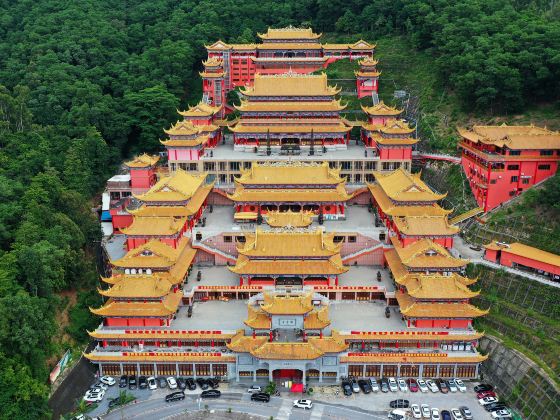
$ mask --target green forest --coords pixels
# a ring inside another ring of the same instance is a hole
[[[0,378],[0,418],[49,418],[47,374],[67,346],[58,338],[64,333],[82,345],[87,338],[84,329],[97,323],[86,312],[94,297],[87,292],[96,284],[95,251],[100,235],[94,208],[105,181],[123,158],[140,151],[157,151],[163,128],[176,119],[176,109],[197,102],[200,96],[200,63],[206,54],[204,46],[220,38],[229,42],[253,42],[269,26],[310,26],[337,42],[362,38],[375,42],[379,38],[395,36],[406,39],[409,46],[432,56],[433,71],[441,84],[456,94],[464,111],[487,115],[522,111],[524,107],[544,102],[552,103],[560,99],[560,2],[543,0],[290,0],[282,2],[274,0],[144,0],[119,2],[104,0],[0,0]],[[79,290],[77,305],[70,311],[70,325],[62,332],[58,316],[67,303],[64,292]]]

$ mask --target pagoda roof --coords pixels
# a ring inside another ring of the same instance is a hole
[[[177,111],[181,116],[188,117],[210,117],[218,113],[222,108],[222,106],[213,106],[206,103],[201,100],[199,103],[193,106],[189,106],[187,110],[183,111]]]
[[[412,236],[444,236],[457,234],[460,230],[457,226],[450,225],[447,215],[428,216],[422,215],[424,216],[415,216],[393,217],[393,221],[401,234]]]
[[[380,71],[367,71],[359,70],[354,72],[355,76],[360,77],[366,77],[373,78],[378,77],[382,74],[381,73]]]
[[[293,212],[290,210],[286,212],[274,211],[269,211],[264,217],[267,224],[272,227],[306,227],[312,224],[313,220],[314,213],[310,211]]]
[[[208,173],[203,173],[194,175],[181,169],[178,169],[169,176],[164,177],[157,182],[150,190],[143,194],[135,195],[136,198],[144,202],[183,202],[193,198],[197,191],[203,186]]]
[[[495,126],[481,126],[475,125],[470,130],[462,128],[458,129],[459,134],[464,138],[475,143],[480,143],[517,150],[524,149],[560,149],[560,132],[530,125],[526,126],[511,126],[504,124]]]
[[[344,49],[361,50],[371,50],[375,48],[377,44],[371,44],[363,40],[360,40],[354,43],[328,43],[322,44],[323,49],[328,50],[340,50]]]
[[[383,189],[378,184],[368,184],[368,188],[370,191],[376,202],[384,213],[393,217],[401,216],[403,217],[407,216],[411,217],[416,216],[441,216],[450,214],[453,210],[445,210],[436,203],[423,205],[395,205],[393,201],[389,198]]]
[[[223,64],[223,59],[218,57],[210,57],[205,60],[201,63],[206,67],[215,67],[222,66]]]
[[[168,130],[164,129],[165,133],[172,136],[194,136],[200,134],[199,126],[195,125],[189,120],[179,120],[173,125]]]
[[[251,305],[248,305],[248,316],[244,323],[248,326],[253,329],[264,329],[269,330],[271,327],[271,320],[270,316],[266,313],[259,307],[255,307]]]
[[[237,185],[234,194],[228,194],[228,198],[235,202],[328,202],[334,203],[347,201],[354,196],[346,192],[343,183],[334,188],[321,188],[317,189],[299,188],[300,189],[291,188],[277,189],[279,188],[262,189],[258,188],[254,189]]]
[[[362,124],[363,129],[367,131],[378,132],[385,134],[410,134],[414,132],[415,128],[411,127],[405,120],[399,119],[387,119],[382,123],[372,123],[366,122]]]
[[[311,39],[315,40],[320,38],[321,34],[314,33],[311,28],[301,28],[293,27],[292,25],[282,28],[268,28],[267,32],[263,34],[257,33],[258,37],[264,40],[285,40],[289,39],[293,40],[306,39]]]
[[[124,298],[160,298],[169,294],[172,287],[172,282],[166,277],[161,277],[156,274],[150,275],[123,275],[113,286],[106,290],[98,289],[99,294],[107,297]]]
[[[246,43],[242,44],[229,44],[232,49],[235,50],[255,50],[257,46],[257,44],[251,43],[248,44]]]
[[[370,137],[378,144],[384,146],[384,145],[391,146],[411,146],[419,142],[419,140],[411,137],[384,137],[379,134],[374,132]]]
[[[374,171],[374,175],[377,183],[383,190],[391,200],[399,202],[433,202],[445,198],[447,194],[438,194],[432,191],[420,178],[420,174],[413,174],[401,168],[389,173]]]
[[[489,310],[482,310],[468,303],[430,303],[418,302],[408,294],[398,291],[396,291],[396,298],[399,304],[401,313],[405,316],[411,318],[473,318],[483,316],[488,314]]]
[[[109,299],[102,307],[95,309],[90,307],[90,310],[93,314],[108,317],[160,317],[172,315],[176,312],[181,301],[183,293],[180,289],[176,292],[167,294],[162,300],[154,301],[149,301],[131,302]]]
[[[191,251],[196,251],[191,248],[186,239],[179,242],[176,249],[156,239],[147,242],[142,245],[127,252],[125,256],[120,259],[111,261],[111,265],[121,269],[130,268],[138,268],[169,269],[176,263],[180,256],[182,258]]]
[[[213,187],[213,184],[209,185],[206,185],[198,189],[185,206],[163,206],[143,205],[135,210],[129,210],[129,212],[135,216],[144,217],[188,217],[197,213]]]
[[[342,245],[333,243],[334,233],[326,233],[321,229],[315,229],[311,230],[287,228],[279,229],[265,230],[261,228],[257,228],[255,233],[245,233],[246,242],[242,244],[238,247],[238,253],[250,257],[330,257],[339,253]]]
[[[194,147],[206,144],[209,139],[209,135],[200,135],[194,138],[184,139],[176,139],[160,140],[160,143],[166,147]]]
[[[371,116],[397,116],[402,114],[403,110],[392,107],[386,104],[382,100],[378,104],[368,107],[361,105],[362,110],[367,114]]]
[[[225,77],[226,73],[225,71],[214,72],[210,72],[204,71],[203,72],[199,72],[199,75],[203,78],[220,78]]]
[[[328,124],[319,122],[316,124],[309,124],[308,121],[293,121],[293,124],[289,124],[289,121],[284,121],[285,125],[281,124],[275,125],[270,121],[262,120],[259,125],[254,124],[254,121],[240,121],[236,124],[228,127],[232,132],[244,134],[253,133],[262,133],[281,134],[285,133],[289,134],[306,133],[311,133],[311,132],[319,134],[326,133],[345,133],[351,130],[353,128],[345,124],[341,121]]]
[[[259,50],[318,50],[322,49],[321,44],[314,42],[309,42],[305,43],[301,42],[271,42],[267,43],[259,44],[255,47]],[[297,57],[291,57],[289,58],[297,60]]]
[[[331,324],[328,313],[328,306],[325,305],[320,308],[313,311],[307,315],[304,319],[304,329],[321,329],[325,328]]]
[[[210,45],[205,45],[205,48],[209,50],[224,50],[231,49],[231,45],[228,44],[220,40],[217,41]]]
[[[544,251],[540,249],[516,242],[508,244],[504,243],[499,243],[494,241],[489,244],[485,245],[485,249],[496,250],[501,250],[508,253],[552,265],[560,267],[560,255]]]
[[[396,281],[398,283],[405,286],[409,295],[414,298],[419,299],[447,299],[451,300],[458,299],[469,299],[478,296],[479,292],[471,291],[463,282],[464,277],[458,275],[456,276],[432,275],[420,274],[418,275],[410,274]]]
[[[183,228],[187,220],[186,216],[177,218],[172,216],[162,217],[154,217],[134,216],[132,224],[129,227],[120,229],[122,233],[128,236],[170,236],[178,234]]]
[[[330,168],[328,162],[317,163],[313,162],[289,161],[259,163],[255,161],[250,168],[241,169],[241,175],[235,179],[236,184],[261,185],[338,185],[345,182],[345,178],[340,176],[340,169]]]
[[[278,96],[282,97],[293,96],[333,96],[339,93],[341,89],[336,87],[329,86],[326,73],[322,73],[317,75],[309,74],[301,74],[290,71],[289,72],[280,74],[264,74],[256,73],[254,77],[254,82],[252,87],[246,87],[241,90],[242,94],[248,96]]]
[[[250,259],[243,255],[239,255],[236,262],[236,266],[228,267],[231,271],[237,274],[272,275],[328,275],[341,274],[348,271],[348,267],[345,267],[339,254],[326,259],[320,259],[316,260],[299,258],[278,260],[273,258],[265,259]]]
[[[156,165],[161,157],[157,156],[158,155],[151,156],[145,153],[140,155],[133,158],[132,160],[125,162],[125,165],[130,168],[141,168],[152,167]]]
[[[460,268],[468,265],[468,260],[461,259],[453,257],[446,248],[430,239],[422,239],[414,242],[403,248],[395,235],[391,239],[395,250],[404,266],[414,269],[429,268]]]
[[[240,105],[234,105],[235,108],[242,112],[323,112],[337,112],[345,109],[347,105],[342,105],[340,100],[324,101],[247,101],[243,100]]]
[[[343,356],[339,359],[341,363],[406,363],[411,364],[432,363],[459,364],[474,363],[479,363],[488,359],[488,355],[475,354],[466,356],[455,356],[444,353],[402,353],[398,354],[388,353],[349,353],[348,356]]]
[[[311,312],[314,308],[312,301],[312,293],[296,296],[263,293],[264,303],[260,305],[261,309],[268,314],[273,315],[303,315]]]
[[[361,66],[367,66],[365,67],[372,66],[376,66],[379,62],[379,60],[377,60],[372,57],[368,57],[358,60],[358,64]],[[383,103],[383,101],[380,101],[380,103]]]

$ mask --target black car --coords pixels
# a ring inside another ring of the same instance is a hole
[[[218,390],[205,390],[207,391],[203,391],[200,395],[201,398],[218,398],[221,396],[221,392]]]
[[[178,379],[177,377],[177,385],[180,390],[185,390],[187,386],[186,381],[184,378],[179,377]]]
[[[157,381],[159,388],[166,388],[167,386],[167,382],[165,377],[159,377],[158,376]]]
[[[443,410],[440,412],[441,418],[441,420],[452,420],[451,413],[447,410]]]
[[[189,390],[196,390],[196,384],[193,378],[187,378],[186,380],[186,384]]]
[[[506,404],[498,401],[499,402],[492,403],[485,406],[483,407],[487,410],[485,411],[491,412],[508,408]]]
[[[341,384],[342,389],[345,396],[349,396],[352,395],[352,389],[351,384],[347,381],[343,381]]]
[[[438,379],[436,382],[439,388],[442,393],[447,394],[449,391],[449,387],[446,381],[441,379]]]
[[[270,400],[270,395],[267,395],[269,394],[262,392],[258,392],[260,393],[253,393],[250,398],[252,401],[267,402],[267,404]]]
[[[140,376],[139,378],[138,385],[139,389],[146,389],[148,386],[147,377],[143,376]]]
[[[209,386],[206,380],[202,378],[199,378],[195,381],[202,390],[206,390],[210,387]]]
[[[364,394],[368,394],[372,392],[372,389],[371,384],[369,380],[360,379],[359,381],[358,379],[358,384]]]
[[[398,399],[390,402],[390,407],[393,408],[409,408],[409,400],[402,399]]]
[[[136,376],[132,375],[131,374],[128,378],[128,386],[130,390],[138,389],[137,388],[137,381]]]
[[[165,401],[168,402],[178,401],[183,400],[185,399],[185,395],[183,391],[179,391],[177,392],[176,392],[169,394],[165,397]]]
[[[217,389],[219,386],[219,379],[217,378],[211,378],[207,380],[207,382],[212,389]]]
[[[119,388],[126,388],[128,384],[128,379],[127,375],[123,375],[120,377],[119,384]]]
[[[389,386],[388,379],[386,378],[381,378],[380,384],[380,388],[383,393],[385,393],[389,392]]]
[[[484,392],[487,391],[493,391],[494,389],[494,387],[492,385],[488,384],[480,384],[474,387],[475,394],[476,393]]]
[[[108,408],[111,409],[119,405],[119,398],[113,398],[108,400]]]

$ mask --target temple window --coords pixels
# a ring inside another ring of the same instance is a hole
[[[348,242],[351,243],[355,243],[357,239],[356,236],[348,236]]]
[[[229,236],[224,236],[223,238],[225,243],[231,243],[232,241],[232,236],[231,236],[227,235]]]

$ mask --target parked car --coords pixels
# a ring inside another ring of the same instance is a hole
[[[456,384],[454,379],[451,379],[447,381],[447,386],[448,384],[449,390],[450,392],[454,393],[458,391],[458,388]]]
[[[163,388],[162,389],[167,387],[167,382],[165,377],[158,377],[157,380],[159,388]]]
[[[409,401],[410,400],[402,399],[397,399],[390,402],[390,407],[393,408],[408,408],[410,404]]]
[[[103,400],[105,394],[105,390],[96,389],[94,390],[88,390],[85,394],[83,398],[84,401],[90,403],[99,402]]]
[[[100,382],[98,382],[90,386],[90,389],[96,389],[94,388],[103,389],[101,390],[106,391],[108,388],[108,386]]]
[[[406,410],[400,409],[395,409],[388,413],[388,418],[392,420],[406,420],[408,414]]]
[[[146,376],[140,376],[139,378],[138,385],[139,389],[146,389],[148,386],[147,380]]]
[[[429,389],[427,386],[426,382],[422,379],[418,379],[417,382],[419,388],[422,393],[425,393],[429,391]]]
[[[131,374],[128,378],[128,386],[130,390],[138,389],[137,388],[137,381],[136,376],[132,375]]]
[[[219,388],[219,379],[217,378],[209,378],[207,381],[210,386],[212,389],[216,389]]]
[[[262,392],[262,388],[259,386],[253,385],[249,387],[247,391],[249,393],[255,393]]]
[[[462,406],[458,409],[460,409],[462,415],[465,420],[473,420],[473,416],[471,411],[468,407],[464,406]]]
[[[438,408],[432,408],[431,411],[431,420],[440,420],[441,418]]]
[[[447,410],[442,410],[440,414],[441,414],[441,420],[452,420],[451,415],[451,413]]]
[[[426,385],[429,389],[431,392],[436,393],[440,390],[439,389],[435,382],[433,380],[429,379],[427,380],[426,381]]]
[[[489,412],[497,411],[500,410],[508,408],[506,404],[503,402],[497,401],[499,402],[492,403],[484,406],[485,410]]]
[[[352,389],[354,393],[358,393],[360,392],[360,388],[356,380],[354,378],[351,382]]]
[[[385,393],[389,392],[389,386],[388,379],[386,378],[382,378],[380,382],[380,387],[382,392]]]
[[[251,398],[252,401],[267,402],[267,404],[270,400],[270,395],[266,393],[262,392],[258,392],[256,393],[252,393],[250,398]]]
[[[412,378],[410,378],[406,380],[408,387],[411,392],[418,392],[419,388],[416,380]]]
[[[187,378],[186,381],[187,386],[189,390],[196,390],[196,384],[193,378]]]
[[[422,417],[422,413],[418,404],[412,404],[410,407],[413,418],[417,419],[421,419]]]
[[[109,376],[103,376],[100,378],[100,382],[106,385],[111,386],[115,385],[116,381],[113,377]]]
[[[429,405],[425,404],[422,404],[421,407],[422,417],[424,418],[428,418],[428,420],[431,416],[431,411]]]
[[[476,386],[474,388],[475,393],[477,393],[487,391],[493,391],[494,387],[492,385],[483,383]]]
[[[346,381],[343,381],[341,384],[342,389],[345,396],[349,396],[353,394],[352,389],[350,382]]]
[[[122,375],[119,380],[119,388],[126,388],[128,384],[128,379],[127,375]]]
[[[451,411],[451,415],[453,419],[454,420],[465,420],[461,412],[458,408],[452,408]]]
[[[180,390],[185,390],[187,386],[186,385],[186,380],[184,378],[180,377],[175,381],[177,381],[177,385]]]
[[[484,406],[495,402],[498,402],[498,399],[494,397],[485,397],[478,400],[480,404]]]
[[[399,390],[403,392],[407,392],[408,391],[408,387],[405,380],[401,378],[397,379],[397,382]]]
[[[196,378],[196,382],[201,389],[203,390],[207,390],[209,387],[209,386],[206,380],[202,378],[198,378],[197,380]]]
[[[176,379],[173,377],[171,376],[166,378],[167,386],[168,384],[169,389],[177,389],[178,385]]]
[[[370,378],[370,384],[373,392],[379,392],[380,388],[379,389],[379,385],[376,379],[372,378]]]
[[[368,394],[372,392],[372,388],[369,380],[361,379],[359,381],[358,379],[358,384],[364,394]]]
[[[497,398],[497,396],[494,391],[486,391],[478,393],[476,395],[478,399],[481,399],[485,397],[493,397]]]
[[[460,392],[466,392],[467,389],[465,384],[464,383],[461,379],[455,379],[454,381],[457,387]]]
[[[211,389],[211,390],[202,391],[202,392],[200,395],[201,398],[218,398],[221,396],[221,392],[218,390]]]
[[[110,409],[114,408],[118,406],[120,402],[120,399],[118,398],[112,398],[108,400],[108,408]]]
[[[151,390],[155,390],[157,389],[157,385],[155,377],[152,376],[148,378],[147,377],[148,387]]]
[[[311,409],[313,406],[313,404],[311,400],[302,399],[300,400],[295,400],[293,403],[293,407],[307,409]]]
[[[389,384],[389,388],[391,392],[397,392],[398,390],[398,385],[396,380],[394,377],[390,377],[388,380]]]
[[[437,386],[438,384],[439,389],[443,394],[447,394],[449,391],[448,385],[445,380],[439,379],[436,382]]]
[[[170,394],[166,395],[165,400],[167,402],[171,402],[183,400],[185,399],[185,393],[182,391],[178,391]]]
[[[507,409],[500,409],[502,410],[495,411],[491,413],[492,418],[496,419],[501,418],[511,418],[512,416],[511,412]]]

